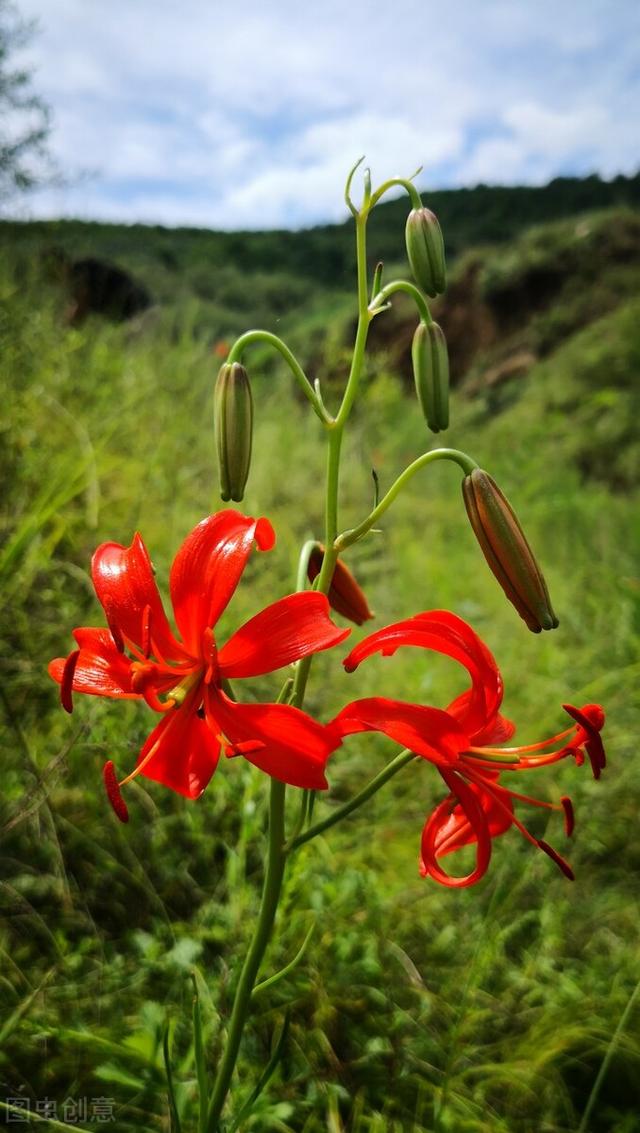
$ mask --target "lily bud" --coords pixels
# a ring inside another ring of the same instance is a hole
[[[253,404],[251,389],[247,372],[240,363],[227,364],[221,366],[216,382],[214,394],[214,420],[216,448],[218,457],[221,499],[226,500],[242,501],[249,472],[252,446]]]
[[[328,597],[330,606],[339,614],[358,625],[374,617],[369,608],[366,596],[350,571],[342,561],[338,558],[329,588]],[[307,571],[307,577],[311,583],[321,571],[325,550],[321,544],[316,544],[309,557]]]
[[[415,332],[412,345],[412,357],[415,383],[418,399],[425,419],[429,428],[435,433],[448,428],[449,422],[449,364],[446,340],[441,327],[435,322],[428,323],[420,322]]]
[[[408,259],[416,281],[426,294],[432,298],[444,291],[446,284],[446,274],[444,244],[439,223],[434,213],[426,207],[411,210],[406,223],[405,236]]]
[[[513,509],[493,480],[485,471],[476,468],[463,479],[462,488],[465,505],[470,522],[488,564],[511,603],[533,632],[556,628],[559,622],[552,608],[546,583]]]

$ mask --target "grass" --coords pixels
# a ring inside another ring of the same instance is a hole
[[[496,844],[489,876],[473,891],[444,891],[416,876],[421,823],[442,792],[432,767],[411,765],[363,810],[300,851],[289,870],[277,944],[268,953],[263,979],[294,958],[312,925],[316,925],[302,963],[261,995],[245,1042],[235,1096],[238,1108],[268,1062],[286,1011],[291,1017],[283,1061],[242,1129],[349,1133],[631,1133],[636,1128],[640,1035],[638,987],[640,773],[635,751],[640,603],[635,371],[640,345],[637,302],[626,300],[614,313],[561,341],[501,403],[455,395],[448,444],[467,449],[505,488],[543,562],[562,627],[554,634],[529,635],[488,572],[465,519],[456,471],[436,466],[423,475],[385,518],[383,529],[348,557],[382,625],[421,609],[445,606],[467,618],[486,639],[505,673],[507,712],[525,743],[562,726],[561,700],[605,704],[610,767],[597,785],[584,768],[556,767],[538,775],[532,789],[549,798],[571,791],[579,820],[570,856],[579,880],[572,887],[512,831]],[[131,785],[131,825],[119,826],[104,800],[99,770],[106,757],[130,767],[150,724],[141,707],[79,698],[72,721],[62,713],[45,663],[70,649],[72,627],[102,621],[86,570],[93,548],[107,538],[127,542],[138,527],[151,550],[162,589],[178,543],[198,519],[219,505],[215,485],[211,399],[216,366],[207,337],[168,312],[153,326],[64,328],[46,291],[6,269],[1,282],[5,371],[3,400],[0,697],[3,759],[0,1098],[113,1098],[118,1130],[169,1129],[163,1050],[167,1018],[176,1098],[186,1132],[195,1120],[195,1068],[189,1023],[195,971],[207,1056],[215,1061],[228,1015],[236,965],[244,952],[261,876],[264,780],[237,759],[222,767],[202,800],[192,805],[154,785]],[[244,509],[272,517],[279,538],[275,551],[253,561],[224,623],[228,629],[292,587],[298,545],[320,531],[320,427],[293,395],[287,374],[255,355],[249,358],[256,403],[255,457]],[[384,486],[431,441],[399,378],[379,360],[371,369],[366,400],[357,411],[345,458],[344,526],[352,526],[370,506],[372,465]],[[450,662],[407,653],[372,661],[348,678],[332,657],[317,658],[308,705],[325,719],[349,699],[379,692],[443,705],[461,686]],[[317,803],[318,815],[349,796],[395,753],[393,745],[373,736],[351,738],[331,763],[332,794]],[[246,695],[273,696],[273,677],[245,685]],[[533,832],[544,837],[546,822],[528,813]],[[565,849],[555,821],[548,838]]]

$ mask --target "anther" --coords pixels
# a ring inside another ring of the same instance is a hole
[[[110,760],[105,763],[103,770],[103,780],[108,798],[114,812],[118,818],[122,823],[126,823],[130,820],[127,805],[122,797],[113,762]]]
[[[67,713],[71,714],[73,710],[72,691],[75,672],[80,654],[80,650],[75,650],[67,657],[64,665],[60,688],[60,698],[62,706]]]
[[[569,880],[575,880],[575,876],[569,864],[556,850],[543,840],[538,840],[538,845],[541,850],[551,858]]]
[[[572,801],[568,796],[562,796],[560,802],[564,812],[565,826],[565,832],[568,837],[572,835],[575,823],[575,819]]]

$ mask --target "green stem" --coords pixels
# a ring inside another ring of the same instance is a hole
[[[299,556],[296,578],[296,592],[300,592],[308,589],[308,566],[311,555],[318,544],[316,540],[309,540],[304,543]]]
[[[257,974],[271,934],[282,885],[286,856],[284,851],[285,829],[285,785],[276,779],[270,779],[269,846],[260,910],[254,934],[241,971],[235,995],[224,1054],[220,1063],[211,1097],[208,1115],[207,1133],[218,1133],[220,1117],[230,1085],[238,1054],[243,1031]]]
[[[356,161],[349,172],[345,186],[344,195],[345,203],[354,217],[357,217],[358,211],[351,198],[351,187],[355,173],[358,168],[364,160],[364,154]]]
[[[366,233],[367,213],[360,213],[356,218],[356,250],[358,285],[358,324],[349,377],[341,406],[335,421],[335,428],[338,433],[342,433],[357,393],[364,360],[369,325],[372,317],[368,308],[368,297],[366,255]]]
[[[245,347],[256,341],[263,341],[275,347],[284,357],[307,398],[329,431],[326,485],[325,554],[317,582],[318,592],[328,593],[338,555],[335,545],[338,529],[339,470],[343,430],[357,392],[363,365],[369,321],[366,262],[366,224],[368,208],[356,215],[356,244],[358,279],[358,327],[349,377],[338,416],[331,418],[288,347],[275,335],[259,330],[247,332],[235,342],[228,359],[229,363],[239,360]],[[283,880],[286,856],[285,845],[285,786],[272,778],[271,783],[268,856],[260,909],[254,935],[241,971],[233,1005],[226,1045],[211,1094],[206,1133],[219,1133],[219,1123],[234,1071],[256,977],[272,931]],[[298,662],[289,703],[301,708],[304,698],[312,659],[309,655]],[[310,549],[305,545],[298,565],[298,586],[307,567]],[[347,198],[355,166],[348,180],[346,192]],[[307,797],[309,808],[312,803],[312,794]]]
[[[245,333],[236,340],[228,356],[227,363],[239,362],[246,347],[256,342],[262,342],[270,345],[278,351],[285,360],[304,395],[310,403],[319,419],[326,425],[330,425],[332,420],[318,395],[291,350],[276,334],[260,329],[256,329]]]
[[[334,547],[337,553],[341,553],[345,549],[359,540],[373,527],[416,473],[429,464],[442,459],[450,460],[458,464],[466,475],[478,466],[467,454],[455,449],[441,448],[425,453],[408,466],[398,478],[377,506],[357,527],[342,533],[335,541]]]
[[[388,180],[381,185],[372,196],[370,200],[370,208],[373,208],[387,191],[396,186],[403,187],[407,192],[411,199],[412,207],[416,209],[422,208],[422,201],[419,193],[412,181],[408,179],[400,178],[395,177]]]
[[[611,1062],[623,1033],[640,991],[640,981],[638,981],[627,1003],[610,1042],[595,1080],[580,1123],[577,1133],[587,1133],[591,1115]]]
[[[422,321],[427,324],[433,322],[427,303],[421,291],[409,281],[398,279],[389,282],[373,297],[369,305],[370,313],[376,313],[392,294],[398,292],[405,292],[413,299],[418,309]]]
[[[412,751],[406,749],[401,752],[355,796],[339,807],[329,816],[292,839],[285,849],[288,854],[337,823],[357,809],[370,798],[400,770],[416,757]]]

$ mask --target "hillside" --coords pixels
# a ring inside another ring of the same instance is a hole
[[[351,222],[297,231],[214,232],[209,230],[137,225],[115,225],[66,221],[52,222],[0,222],[0,252],[36,263],[44,251],[57,246],[75,258],[91,255],[119,264],[147,286],[157,302],[177,307],[199,323],[206,318],[236,331],[239,318],[262,321],[281,317],[307,303],[317,289],[344,291],[353,287],[353,236]],[[423,198],[441,219],[450,263],[472,246],[508,242],[531,226],[605,208],[640,207],[640,174],[607,182],[595,176],[583,179],[559,178],[542,188],[479,186],[473,189],[426,192]],[[383,203],[374,211],[370,226],[371,259],[399,265],[402,261],[402,235],[408,207],[405,197]]]
[[[639,508],[640,442],[640,217],[633,207],[579,196],[603,185],[573,184],[581,215],[527,218],[507,239],[492,243],[479,225],[474,247],[461,238],[447,293],[434,308],[449,337],[455,374],[450,431],[433,441],[415,404],[407,353],[416,315],[402,298],[373,324],[365,391],[346,442],[341,522],[352,526],[371,506],[373,466],[384,492],[410,460],[440,441],[467,451],[494,475],[515,505],[545,571],[561,625],[553,634],[529,635],[486,568],[465,516],[457,474],[442,464],[425,469],[348,559],[382,625],[435,606],[450,608],[473,624],[495,654],[506,681],[505,711],[527,745],[563,728],[562,702],[604,704],[609,765],[599,783],[570,761],[526,775],[523,787],[550,801],[570,792],[576,806],[576,836],[567,848],[578,880],[571,885],[513,829],[496,841],[489,875],[473,890],[447,891],[417,876],[421,825],[442,789],[434,766],[410,767],[341,826],[328,831],[293,861],[279,944],[269,953],[266,976],[291,962],[314,921],[315,929],[303,961],[260,999],[242,1054],[241,1081],[266,1064],[284,1011],[291,1013],[286,1054],[247,1125],[252,1133],[405,1133],[587,1133],[627,1133],[636,1130],[640,1030],[637,941],[640,934],[638,713],[634,698],[640,652]],[[258,321],[285,332],[332,405],[348,364],[354,302],[337,275],[329,284],[293,258],[312,234],[222,234],[68,224],[0,226],[0,329],[3,345],[3,412],[0,427],[0,733],[3,761],[0,949],[4,957],[0,1073],[8,1095],[34,1099],[114,1098],[116,1127],[126,1133],[168,1128],[162,1045],[168,1019],[185,1131],[194,1128],[194,1061],[188,1024],[196,974],[210,1059],[230,1010],[231,972],[244,951],[263,866],[263,780],[244,759],[224,760],[203,798],[193,803],[140,778],[130,785],[131,823],[118,824],[104,797],[100,771],[106,759],[131,768],[150,725],[146,706],[79,696],[70,720],[45,665],[72,647],[71,629],[103,620],[87,570],[97,543],[145,535],[163,593],[176,549],[193,524],[218,506],[210,405],[219,340]],[[272,518],[279,539],[272,554],[257,556],[234,596],[229,630],[293,587],[300,542],[322,532],[320,426],[273,355],[261,348],[247,353],[257,415],[252,468],[243,510]],[[316,660],[308,707],[327,720],[350,698],[377,694],[444,705],[459,691],[450,663],[409,649],[348,676],[328,655]],[[76,256],[100,255],[131,270],[159,298],[156,307],[121,325],[95,316],[67,326],[64,289],[48,277],[40,253],[57,240]],[[357,736],[330,762],[331,793],[315,800],[319,817],[361,788],[397,749],[382,738]],[[254,271],[221,261],[234,241],[265,253]],[[402,206],[389,205],[389,261],[402,262]],[[267,675],[243,683],[246,698],[274,698],[277,679]],[[546,838],[547,811],[522,807],[535,837]],[[546,190],[487,190],[487,194],[522,192],[523,210],[541,207]],[[566,852],[560,823],[551,815],[548,835]],[[370,253],[377,258],[385,239],[372,227]],[[459,233],[472,220],[458,197]]]

